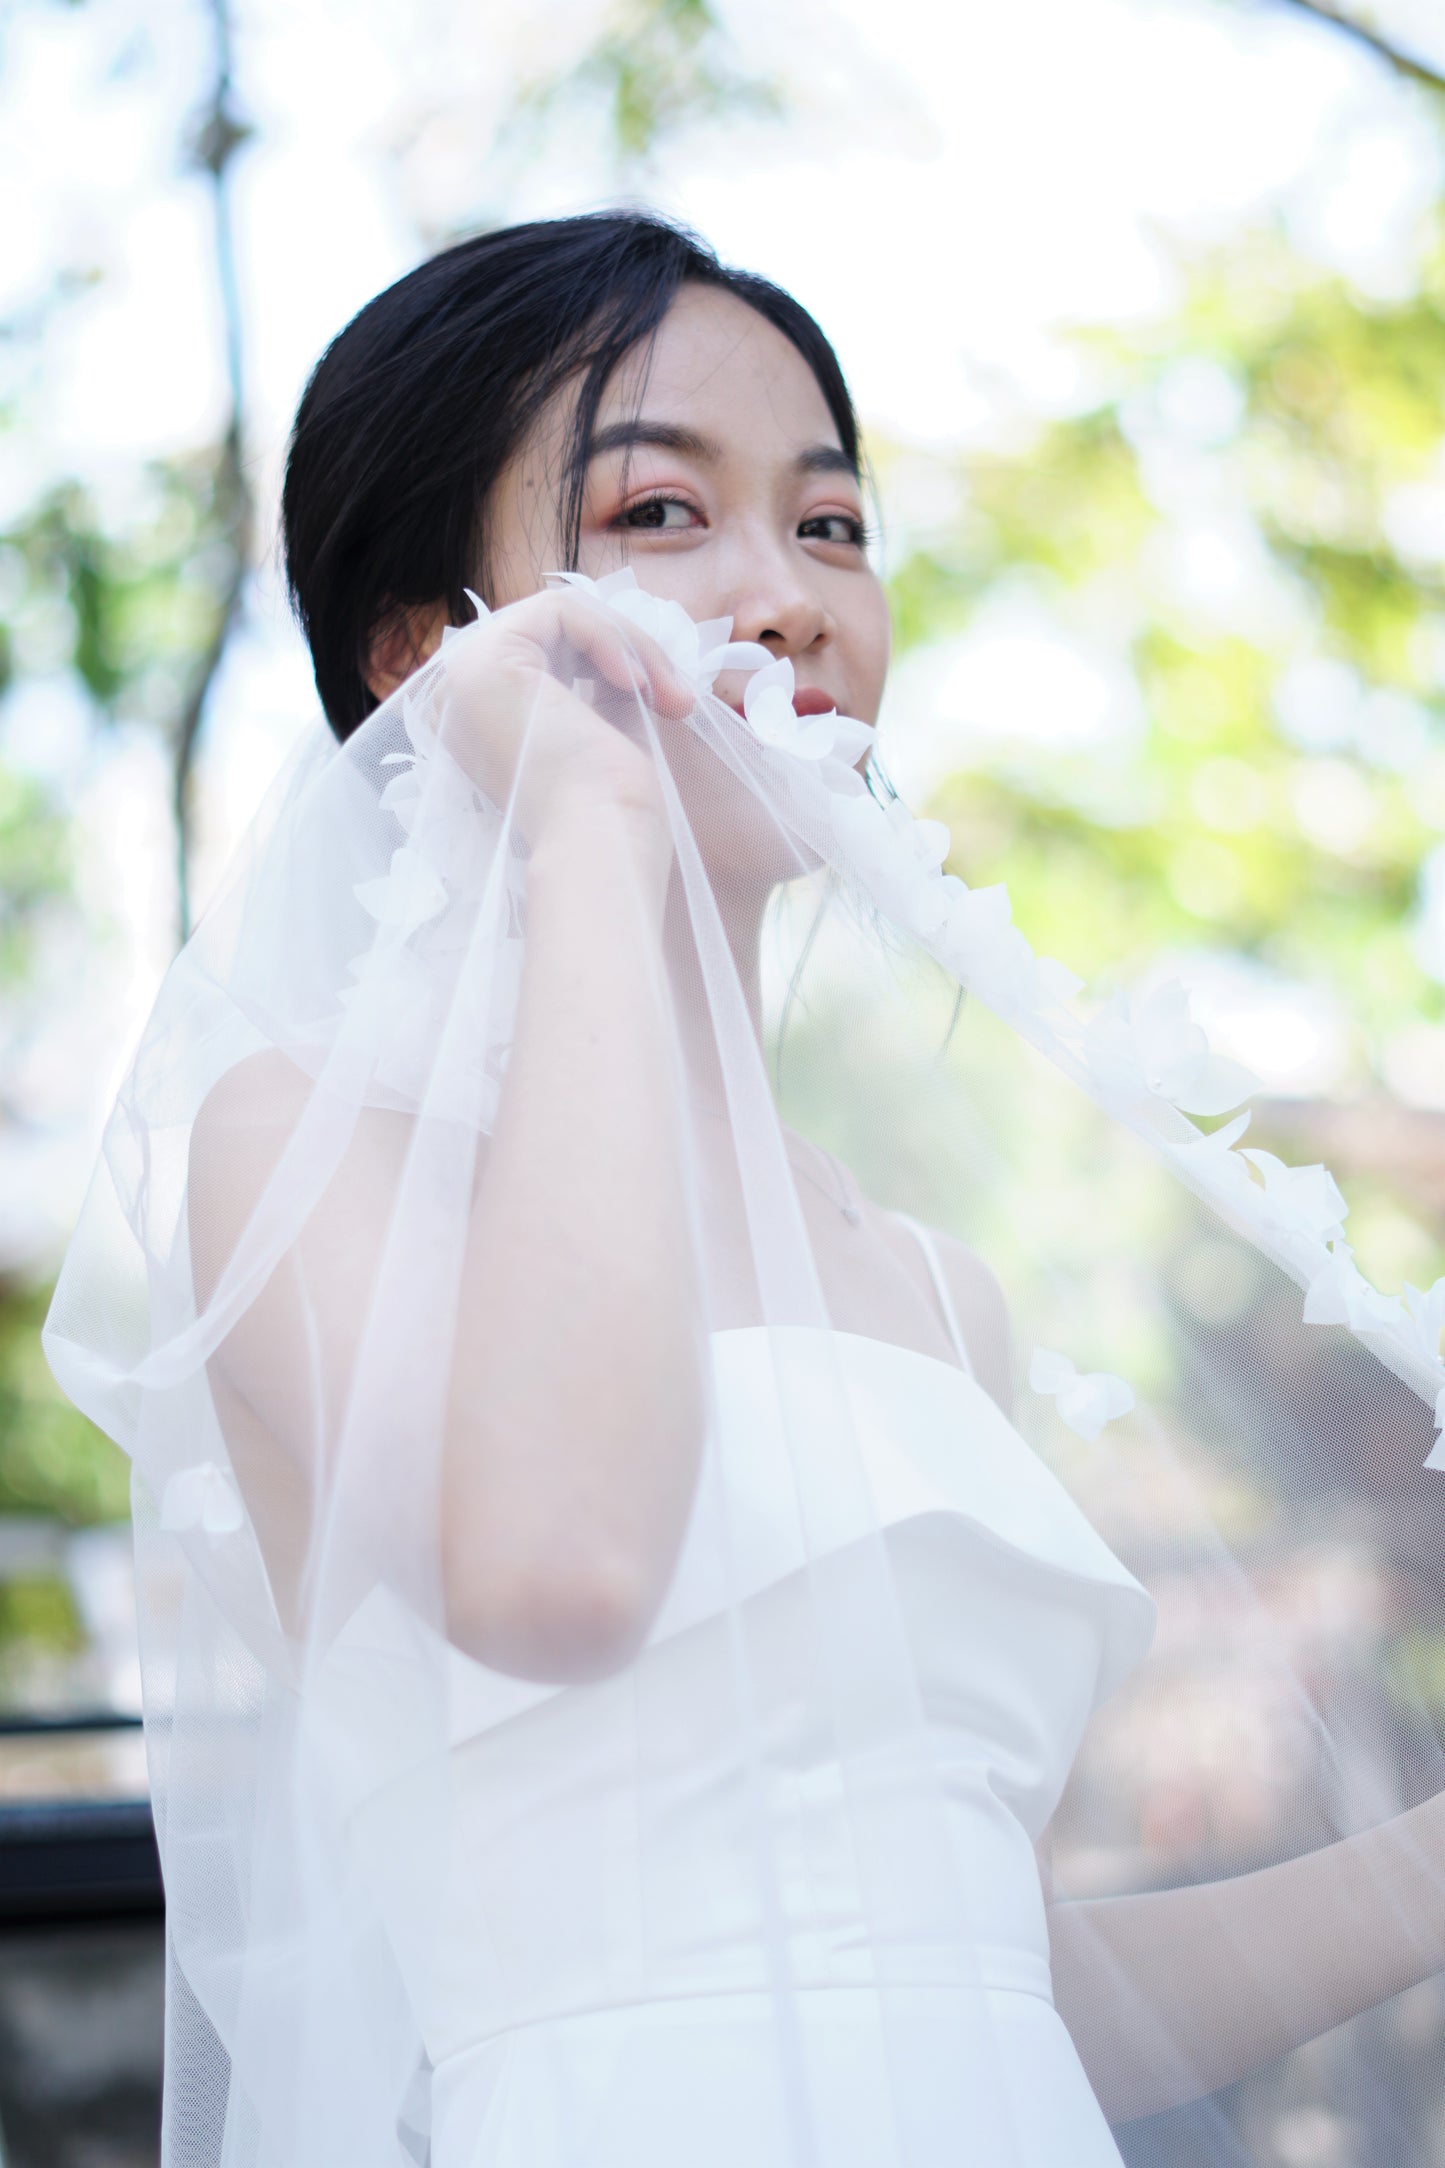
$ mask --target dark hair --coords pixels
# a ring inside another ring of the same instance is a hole
[[[286,573],[293,606],[310,645],[319,695],[333,730],[343,740],[376,705],[364,675],[368,646],[391,613],[443,600],[453,624],[472,617],[465,588],[486,588],[483,512],[490,489],[553,390],[579,372],[581,381],[564,468],[562,543],[568,567],[576,564],[590,440],[606,381],[628,352],[652,337],[685,280],[723,288],[753,308],[791,341],[816,376],[847,457],[859,466],[857,419],[836,355],[817,323],[788,293],[761,277],[727,268],[697,235],[651,212],[617,211],[533,222],[484,233],[431,257],[367,304],[326,349],[306,386],[291,435],[282,500]]]

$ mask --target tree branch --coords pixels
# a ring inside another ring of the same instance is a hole
[[[210,0],[216,64],[209,99],[192,148],[196,164],[210,176],[216,277],[220,295],[228,393],[228,414],[214,470],[214,510],[226,560],[212,636],[197,661],[176,727],[172,764],[172,804],[176,838],[179,938],[183,943],[190,932],[191,774],[207,701],[239,613],[249,561],[254,504],[244,458],[244,408],[242,308],[235,259],[230,182],[231,162],[251,132],[233,110],[230,0]]]
[[[1274,4],[1289,8],[1340,34],[1366,49],[1404,78],[1437,92],[1445,92],[1445,70],[1433,66],[1421,57],[1409,52],[1382,33],[1338,9],[1328,0],[1274,0]]]

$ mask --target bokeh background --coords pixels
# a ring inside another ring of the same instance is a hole
[[[408,0],[0,0],[0,1370],[0,1800],[144,1797],[121,1457],[57,1395],[38,1332],[112,1093],[159,979],[315,700],[278,571],[275,510],[290,413],[319,350],[359,304],[429,251],[468,231],[522,217],[644,199],[693,223],[726,256],[788,284],[830,330],[855,388],[878,484],[899,654],[883,725],[888,768],[910,803],[950,821],[956,869],[978,883],[1006,877],[1032,942],[1098,981],[1165,953],[1217,1042],[1263,1076],[1256,1140],[1341,1176],[1363,1267],[1391,1291],[1445,1271],[1445,0],[890,0]],[[101,2087],[77,2163],[149,2159],[145,2106]],[[1269,2159],[1351,2160],[1307,2121]],[[6,2042],[24,2038],[0,1972],[0,2158],[4,2158]],[[1411,1660],[1445,1676],[1445,1640],[1409,1621]],[[1364,1602],[1348,1575],[1323,1610]]]

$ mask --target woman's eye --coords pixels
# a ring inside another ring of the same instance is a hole
[[[651,530],[679,530],[689,525],[695,517],[693,507],[682,499],[654,496],[629,506],[620,514],[616,523],[621,526]]]
[[[845,544],[860,548],[866,545],[869,538],[867,529],[861,520],[852,515],[830,513],[816,516],[801,522],[799,533],[834,544]],[[814,535],[811,531],[820,529],[834,530]]]

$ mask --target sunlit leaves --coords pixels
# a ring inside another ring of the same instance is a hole
[[[77,1526],[124,1516],[128,1507],[129,1465],[121,1451],[64,1398],[46,1366],[39,1336],[50,1290],[0,1281],[0,1513],[45,1513]]]
[[[231,564],[217,464],[209,454],[155,465],[139,482],[124,508],[106,508],[75,481],[59,482],[0,538],[0,611],[12,672],[40,674],[69,669],[81,680],[102,722],[120,718],[164,725],[171,720],[196,661],[213,634]]]
[[[1107,407],[1042,433],[1023,456],[1011,460],[975,459],[970,470],[971,498],[983,520],[973,531],[990,542],[999,562],[1027,562],[1075,583],[1138,554],[1157,521],[1141,479],[1137,459],[1122,431],[1117,412]]]
[[[743,69],[712,0],[622,0],[609,23],[579,61],[532,85],[519,102],[511,127],[553,119],[560,110],[579,102],[602,106],[609,141],[621,169],[646,164],[663,144],[687,126],[728,115],[777,114],[784,101],[778,85]]]
[[[68,884],[68,831],[63,812],[52,804],[37,783],[0,765],[0,900],[0,989],[20,983],[30,966],[32,925],[44,905],[65,891]]]
[[[930,533],[892,580],[898,630],[905,645],[958,635],[1022,580],[1064,633],[1084,616],[1104,627],[1139,694],[1147,726],[1132,744],[1062,749],[1057,741],[995,738],[938,797],[969,880],[1009,879],[1030,935],[1090,973],[1172,943],[1229,949],[1304,976],[1340,979],[1375,1033],[1408,1015],[1439,1013],[1442,992],[1415,955],[1410,924],[1422,862],[1439,838],[1437,784],[1445,775],[1445,292],[1430,283],[1396,303],[1372,300],[1299,261],[1279,236],[1264,234],[1197,264],[1179,310],[1138,334],[1091,334],[1091,365],[1108,392],[1091,410],[1044,423],[1008,454],[969,453],[958,465],[962,512],[953,534]],[[1427,561],[1439,488],[1440,568]],[[1335,681],[1307,675],[1311,658],[1336,667]]]

